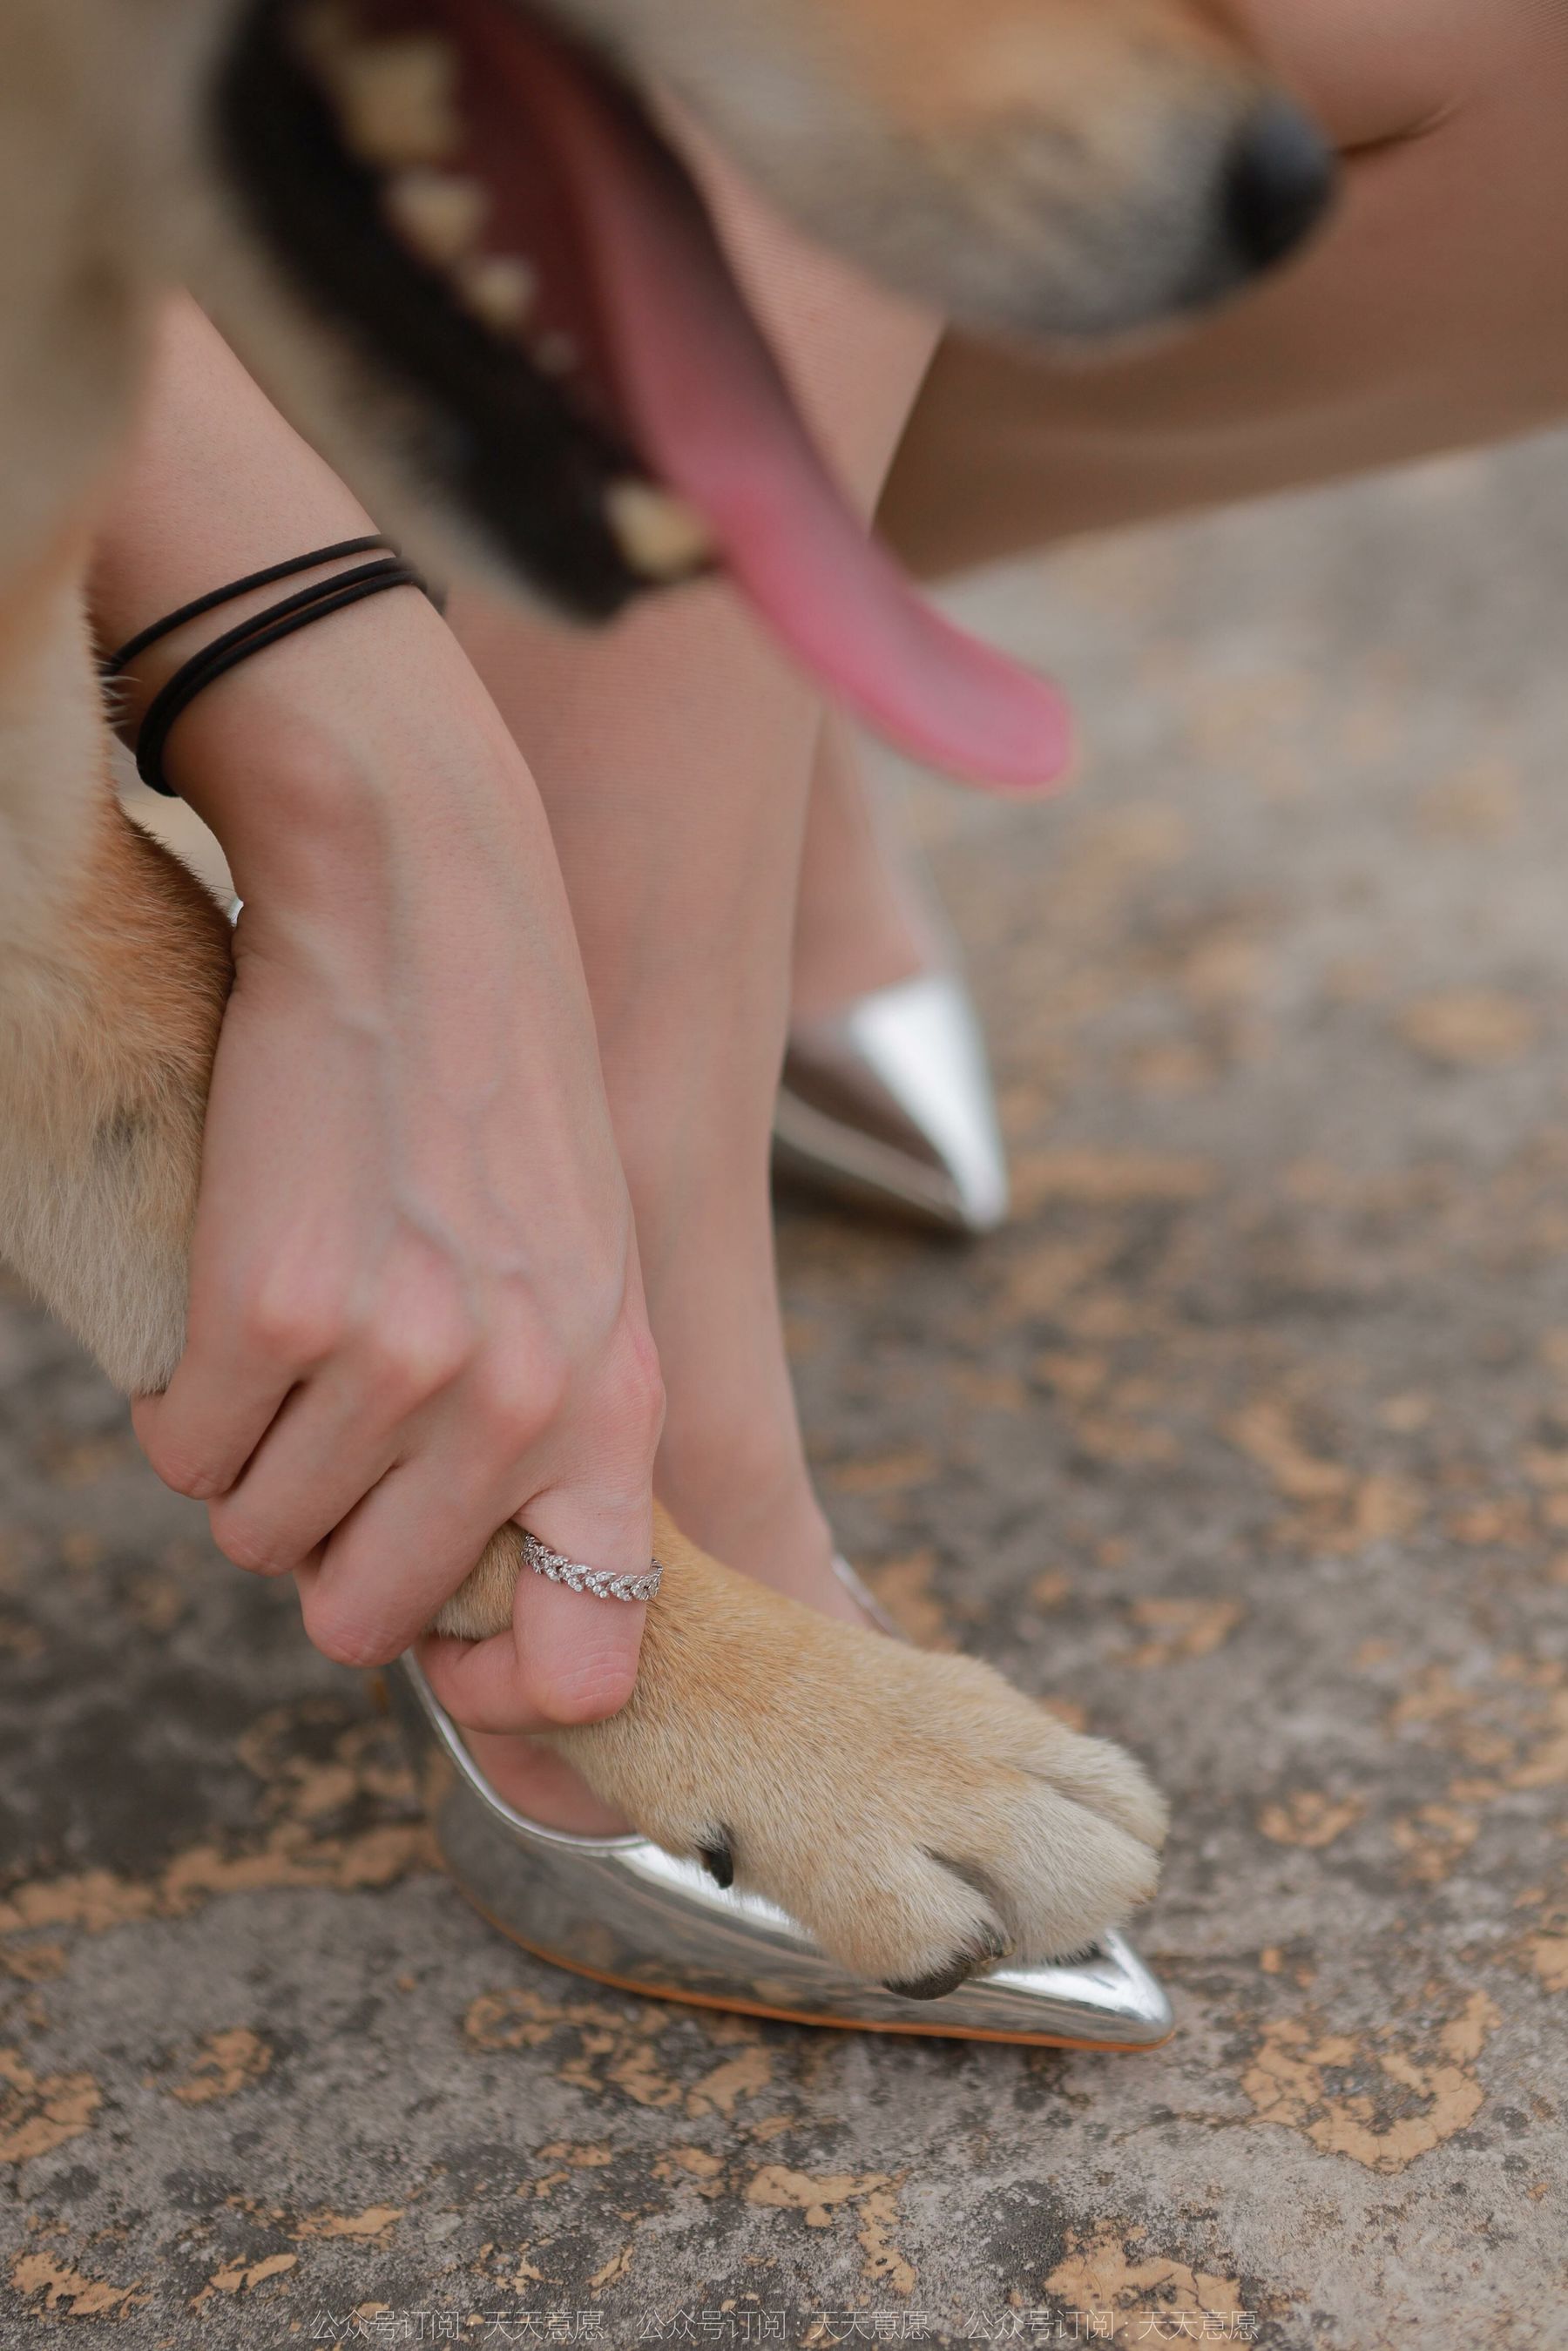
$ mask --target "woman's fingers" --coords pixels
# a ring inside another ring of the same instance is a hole
[[[522,1696],[515,1631],[511,1627],[486,1641],[471,1643],[429,1634],[414,1645],[413,1653],[440,1704],[463,1729],[487,1734],[539,1733],[557,1727],[541,1710],[528,1704]]]
[[[621,1710],[634,1686],[647,1605],[580,1593],[526,1566],[519,1576],[510,1627],[485,1642],[463,1643],[430,1636],[418,1651],[437,1697],[462,1728],[481,1732],[527,1732],[599,1720]],[[564,1489],[538,1496],[520,1518],[548,1549],[580,1564],[629,1576],[646,1574],[652,1560],[651,1493],[626,1504]]]
[[[635,1681],[646,1604],[580,1593],[526,1565],[518,1582],[513,1615],[518,1704],[538,1708],[557,1725],[595,1721],[619,1711],[630,1697]],[[570,1561],[620,1576],[646,1575],[652,1561],[652,1487],[645,1481],[634,1503],[618,1508],[567,1489],[538,1497],[520,1520],[543,1545]]]
[[[357,1667],[386,1664],[419,1637],[473,1567],[506,1515],[506,1497],[490,1479],[476,1479],[471,1462],[460,1472],[449,1455],[437,1450],[395,1465],[332,1531],[317,1560],[299,1577],[305,1629],[313,1645],[334,1661]]]
[[[476,1364],[409,1426],[406,1451],[328,1537],[320,1560],[301,1582],[306,1630],[323,1653],[351,1666],[385,1663],[425,1631],[478,1560],[497,1527],[517,1516],[549,1548],[618,1574],[643,1574],[650,1560],[653,1466],[663,1422],[663,1386],[641,1312],[626,1311],[586,1377],[570,1385],[520,1332],[492,1341]],[[636,1641],[591,1635],[605,1604],[576,1620],[588,1638],[575,1659],[570,1620],[531,1596],[524,1604],[530,1628],[528,1704],[557,1706],[552,1719],[587,1719],[584,1708],[608,1713],[622,1701],[635,1670]],[[580,1598],[529,1576],[558,1597]]]
[[[603,1719],[621,1709],[633,1690],[646,1609],[644,1604],[607,1601],[549,1585],[532,1590],[541,1580],[527,1576],[519,1587],[517,1618],[513,1626],[486,1641],[467,1644],[431,1635],[419,1642],[415,1651],[438,1700],[465,1729],[501,1734],[537,1732]]]
[[[131,1407],[135,1433],[158,1477],[172,1490],[208,1502],[229,1492],[262,1441],[295,1383],[295,1372],[282,1364],[256,1358],[217,1362],[193,1347],[184,1355],[162,1395],[137,1398]]]
[[[379,1310],[290,1395],[235,1484],[210,1512],[214,1540],[234,1563],[269,1574],[290,1571],[322,1544],[401,1460],[417,1452],[423,1429],[438,1429],[440,1404],[479,1349],[452,1285],[436,1278],[432,1268],[404,1263],[401,1282],[383,1282]]]
[[[604,1433],[592,1447],[562,1435],[554,1421],[534,1431],[534,1443],[499,1453],[476,1415],[465,1383],[453,1390],[415,1432],[411,1449],[339,1523],[301,1585],[306,1627],[314,1644],[339,1662],[358,1666],[386,1663],[424,1631],[477,1561],[497,1529],[515,1511],[518,1492],[537,1497],[518,1516],[551,1548],[612,1573],[643,1574],[648,1568],[651,1539],[651,1479],[658,1420],[595,1412],[588,1426]],[[604,1697],[600,1711],[613,1711],[630,1687],[637,1645],[614,1644],[603,1654],[592,1639],[575,1664],[562,1619],[530,1598],[531,1653],[549,1660],[545,1671],[567,1721]],[[592,1453],[592,1482],[567,1485],[554,1471],[562,1451]],[[526,1580],[559,1600],[581,1598],[531,1574]],[[593,1604],[593,1613],[578,1620],[586,1633],[610,1604]],[[543,1683],[530,1686],[530,1702],[543,1703]]]
[[[419,1416],[465,1373],[482,1347],[457,1283],[434,1249],[406,1241],[380,1270],[372,1307],[356,1318],[348,1311],[343,1283],[324,1274],[312,1284],[296,1270],[286,1300],[279,1283],[247,1305],[243,1294],[231,1296],[222,1315],[208,1302],[166,1394],[138,1407],[138,1432],[164,1481],[209,1503],[214,1539],[235,1565],[267,1575],[289,1572],[319,1547],[413,1446]]]
[[[208,1508],[215,1544],[233,1563],[253,1573],[274,1575],[293,1572],[321,1549],[335,1530],[393,1468],[403,1433],[395,1416],[377,1405],[371,1407],[351,1379],[340,1373],[309,1382],[291,1394],[232,1489]]]

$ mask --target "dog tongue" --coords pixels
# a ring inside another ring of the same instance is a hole
[[[919,597],[845,503],[803,426],[774,359],[747,311],[695,193],[610,87],[552,41],[529,41],[534,118],[570,187],[595,287],[606,362],[647,463],[704,517],[732,579],[805,667],[870,725],[933,767],[998,787],[1038,788],[1059,780],[1069,757],[1070,723],[1061,697],[1048,684],[948,624]]]

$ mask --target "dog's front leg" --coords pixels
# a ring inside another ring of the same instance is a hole
[[[63,558],[11,596],[0,616],[0,1249],[90,1348],[118,1384],[131,1393],[160,1390],[178,1360],[183,1342],[187,1254],[198,1179],[203,1106],[232,967],[223,914],[191,875],[124,816],[110,785],[109,740],[73,566]]]
[[[651,1607],[639,1684],[622,1713],[555,1740],[599,1792],[654,1839],[781,1903],[850,1967],[915,1994],[937,1994],[1005,1951],[1040,1958],[1081,1945],[1152,1890],[1164,1813],[1139,1767],[1119,1750],[1068,1731],[983,1665],[921,1653],[817,1615],[706,1559],[661,1517],[656,1533],[665,1583]],[[198,883],[122,814],[109,787],[107,743],[77,590],[63,570],[0,616],[0,1247],[128,1391],[161,1389],[180,1357],[207,1081],[232,971],[226,923]],[[440,1621],[451,1632],[486,1635],[506,1625],[521,1562],[517,1530],[505,1529]]]

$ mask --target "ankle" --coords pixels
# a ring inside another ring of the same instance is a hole
[[[865,995],[919,977],[929,966],[927,943],[905,911],[869,875],[865,895],[850,899],[836,892],[831,904],[802,904],[795,937],[790,1009],[794,1023],[831,1019]]]
[[[754,1432],[687,1429],[667,1435],[655,1474],[660,1498],[688,1538],[727,1566],[810,1604],[835,1583],[832,1536],[810,1483],[803,1458],[794,1445],[759,1443]]]

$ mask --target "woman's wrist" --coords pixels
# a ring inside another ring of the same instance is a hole
[[[202,814],[232,855],[261,852],[291,833],[353,836],[417,789],[417,768],[430,764],[424,736],[434,716],[421,695],[457,695],[449,731],[457,736],[482,692],[437,612],[413,586],[401,585],[376,597],[317,617],[308,626],[257,650],[200,692],[179,715],[163,742],[159,767],[168,785]],[[134,742],[150,700],[184,663],[236,623],[278,601],[273,590],[182,632],[139,678],[137,695],[125,712],[126,738]],[[504,747],[498,730],[481,766],[497,765]]]
[[[376,526],[344,485],[275,411],[193,304],[178,297],[163,313],[142,423],[101,529],[89,588],[94,629],[108,652],[185,604],[279,561],[375,533]],[[170,781],[210,821],[231,855],[260,840],[275,814],[280,824],[340,827],[381,790],[363,752],[361,712],[346,710],[331,684],[334,664],[363,673],[382,645],[390,662],[419,657],[441,622],[412,587],[327,618],[258,653],[200,695],[174,723],[163,764]],[[150,702],[190,656],[297,589],[354,567],[347,559],[300,572],[287,582],[247,591],[150,646],[114,682],[115,715],[125,740],[134,743]],[[400,611],[371,637],[353,626],[363,611],[420,606],[423,629]]]
[[[191,731],[170,771],[222,844],[241,898],[302,909],[318,904],[338,920],[399,907],[405,921],[424,913],[444,927],[459,911],[439,905],[444,881],[455,878],[471,893],[504,887],[534,902],[559,895],[562,927],[570,930],[544,812],[529,772],[500,725],[455,644],[423,645],[393,635],[384,646],[380,699],[359,689],[346,693],[329,648],[329,622],[312,649],[271,683],[220,699],[197,722],[194,707],[181,723]]]
[[[274,884],[342,865],[370,866],[412,818],[427,828],[449,789],[468,803],[469,819],[483,821],[479,803],[495,794],[531,794],[531,778],[460,647],[420,587],[404,581],[371,599],[318,615],[298,630],[252,653],[197,694],[178,715],[161,746],[159,772],[215,833],[242,887],[262,873]],[[267,614],[302,581],[329,587],[371,559],[344,557],[226,601],[151,644],[115,679],[120,730],[128,743],[137,743],[154,701],[182,669],[231,632]]]
[[[163,750],[164,775],[219,838],[242,898],[373,934],[395,903],[403,927],[448,935],[463,926],[462,904],[511,893],[517,926],[531,925],[550,972],[573,970],[576,946],[547,823],[528,769],[458,643],[427,598],[407,586],[336,612],[261,651],[203,691],[177,718]],[[94,626],[107,650],[188,602],[253,571],[376,528],[352,495],[276,412],[193,304],[180,298],[165,312],[142,424],[105,522],[91,584]],[[148,650],[119,688],[123,730],[131,737],[149,700],[192,653],[322,572],[305,572],[295,581],[251,591]]]

